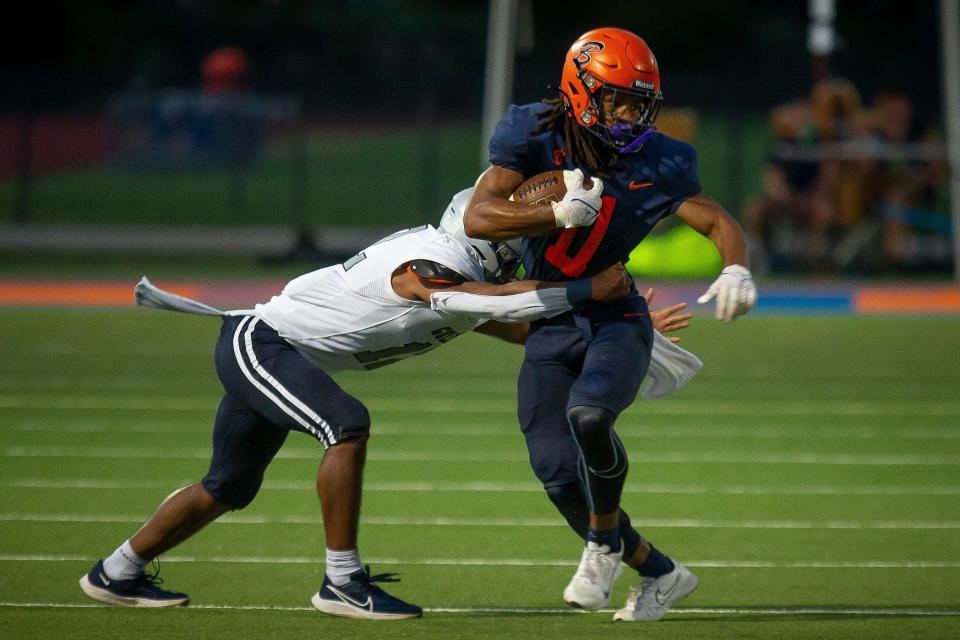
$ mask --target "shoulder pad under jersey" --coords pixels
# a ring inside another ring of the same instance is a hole
[[[458,285],[465,282],[466,278],[452,269],[446,266],[430,260],[418,259],[410,262],[408,270],[420,280],[421,284],[429,288],[438,288]]]

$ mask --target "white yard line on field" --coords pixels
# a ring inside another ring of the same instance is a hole
[[[897,416],[960,416],[960,402],[925,400],[881,400],[861,401],[825,400],[814,402],[762,400],[672,400],[667,401],[643,403],[644,413],[656,415],[792,415],[813,416],[836,415]],[[93,409],[192,411],[200,410],[215,411],[219,399],[214,396],[164,396],[152,397],[92,395],[58,395],[46,393],[42,395],[12,394],[0,394],[0,409],[74,410]],[[388,396],[365,395],[364,402],[382,411],[391,410],[381,405],[399,405],[393,410],[423,413],[451,413],[514,414],[516,410],[514,397],[473,399],[455,398],[420,398],[412,402],[404,395]]]
[[[730,426],[675,425],[651,425],[631,424],[631,418],[626,416],[618,427],[619,436],[627,440],[633,438],[698,439],[713,438],[726,440],[734,438],[768,440],[772,439],[887,440],[960,440],[960,431],[953,425],[938,427],[901,427],[790,425]],[[211,427],[204,422],[187,427],[160,421],[140,424],[126,422],[120,425],[105,424],[101,421],[73,423],[25,421],[11,430],[27,433],[76,433],[201,434],[206,437]],[[372,436],[396,436],[406,438],[414,436],[472,437],[506,438],[520,436],[519,428],[512,426],[495,427],[479,424],[458,423],[445,426],[374,425]]]
[[[833,520],[818,521],[806,520],[724,520],[702,519],[633,519],[634,526],[641,528],[804,530],[816,529],[841,530],[960,530],[960,521],[954,520],[933,521]],[[438,517],[407,517],[365,516],[360,521],[366,526],[487,527],[529,528],[534,527],[567,527],[566,522],[559,518]],[[114,523],[141,524],[148,514],[17,513],[0,513],[0,522],[55,522],[79,524],[84,523]],[[254,525],[273,524],[296,525],[321,525],[320,516],[267,516],[236,514],[228,514],[215,521],[219,525]]]
[[[820,561],[713,560],[696,560],[684,561],[685,566],[702,568],[773,569],[960,569],[960,561],[885,561],[875,560],[838,562]],[[502,558],[467,558],[419,559],[364,557],[364,562],[377,565],[432,566],[473,566],[516,567],[539,566],[568,567],[577,565],[577,561],[568,559]],[[323,558],[318,556],[184,556],[163,556],[163,563],[218,563],[251,564],[322,564]],[[97,557],[80,555],[0,554],[0,562],[95,562]]]
[[[777,495],[816,496],[960,496],[960,485],[758,485],[659,485],[639,484],[623,488],[625,493],[637,494],[692,495],[753,495],[760,496]],[[405,493],[418,492],[509,493],[543,493],[542,487],[534,482],[500,482],[480,481],[466,482],[444,481],[368,481],[363,484],[365,492]],[[51,479],[46,478],[17,478],[0,480],[0,488],[20,489],[135,490],[149,489],[168,490],[175,485],[175,481],[125,479],[121,480],[104,480],[88,478]],[[298,481],[266,481],[261,489],[267,491],[295,491],[314,492],[313,480]]]
[[[960,456],[925,454],[873,454],[794,452],[710,452],[688,451],[650,451],[659,464],[766,464],[896,466],[960,466]],[[87,459],[108,458],[139,459],[206,459],[210,456],[209,448],[164,448],[160,453],[137,447],[39,447],[13,446],[2,449],[2,457],[81,458]],[[377,461],[410,462],[528,462],[528,456],[520,451],[490,451],[462,450],[458,451],[398,450],[380,448],[370,451],[368,459]],[[319,459],[322,455],[319,447],[312,449],[289,447],[278,453],[277,459]]]
[[[688,615],[692,614],[725,616],[748,615],[781,616],[838,616],[861,617],[886,616],[911,617],[945,617],[960,616],[960,610],[939,610],[915,608],[889,608],[811,607],[708,607],[680,607],[671,609],[670,615]],[[544,615],[553,614],[568,615],[611,614],[615,609],[603,609],[593,612],[569,608],[474,607],[426,607],[424,613],[475,614],[515,614]],[[269,611],[292,612],[314,612],[313,607],[270,605],[218,605],[190,604],[189,610]],[[19,602],[0,601],[0,608],[74,609],[101,608],[105,605],[93,603]]]

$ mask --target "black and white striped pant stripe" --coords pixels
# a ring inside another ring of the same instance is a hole
[[[274,425],[310,434],[328,448],[342,439],[367,433],[369,427],[369,415],[363,404],[348,394],[325,372],[299,353],[271,327],[258,318],[250,316],[226,317],[217,349],[217,369],[226,392]]]

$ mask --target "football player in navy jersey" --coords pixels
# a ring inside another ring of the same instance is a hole
[[[728,322],[749,311],[756,301],[745,238],[739,224],[715,201],[701,194],[695,149],[655,130],[654,123],[662,101],[658,64],[648,45],[634,33],[614,28],[598,28],[583,34],[566,54],[558,97],[508,109],[489,143],[490,168],[480,177],[463,221],[468,236],[494,241],[522,237],[525,277],[548,281],[562,281],[590,276],[627,259],[631,250],[664,218],[673,214],[714,242],[726,267],[698,302],[716,301],[716,317]],[[623,301],[585,304],[563,315],[531,323],[518,384],[518,415],[535,473],[555,505],[586,543],[578,570],[564,591],[564,599],[574,607],[602,609],[624,562],[638,571],[642,579],[615,620],[659,620],[676,601],[692,592],[699,580],[691,572],[656,549],[636,532],[619,504],[628,466],[626,451],[613,428],[616,417],[633,402],[649,365],[653,327],[645,299],[634,290]],[[563,169],[567,193],[560,202],[531,205],[508,200],[521,182],[543,171]],[[583,175],[592,176],[592,185],[584,186]]]

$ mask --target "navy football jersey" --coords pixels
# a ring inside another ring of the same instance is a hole
[[[700,192],[695,149],[688,144],[656,132],[637,153],[622,155],[614,166],[608,169],[612,177],[604,180],[601,210],[593,226],[559,230],[551,235],[525,238],[523,242],[523,262],[527,278],[551,281],[560,281],[593,276],[619,261],[626,261],[630,253],[661,219],[675,212],[684,200]],[[488,146],[490,163],[521,173],[524,179],[549,170],[575,168],[564,145],[562,133],[556,128],[532,134],[538,123],[537,116],[551,107],[541,102],[522,106],[512,105],[497,126]],[[588,175],[587,167],[579,167]]]

